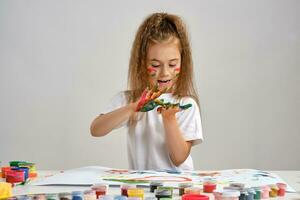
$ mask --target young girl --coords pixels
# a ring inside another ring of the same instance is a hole
[[[128,129],[127,138],[129,169],[142,170],[170,169],[181,170],[193,170],[193,162],[190,155],[191,147],[202,141],[202,128],[199,109],[199,101],[193,83],[193,70],[190,46],[185,26],[179,16],[164,13],[154,13],[145,19],[138,30],[133,44],[129,66],[128,83],[128,91],[122,92],[116,95],[111,102],[106,111],[102,112],[91,124],[91,135],[97,137],[103,136],[111,132],[112,130],[126,125]],[[145,104],[145,95],[149,97],[158,90],[159,92],[152,96],[152,100],[157,99],[161,100],[166,103],[172,104],[175,106],[158,106],[157,109],[152,108],[147,110],[147,112],[139,112]],[[180,105],[185,105],[191,103],[191,107],[187,109],[181,109]],[[145,88],[155,88],[156,91]]]

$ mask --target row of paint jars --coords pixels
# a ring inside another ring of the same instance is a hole
[[[267,199],[270,197],[275,197],[280,196],[278,197],[283,197],[285,196],[286,184],[282,183],[278,183],[273,185],[261,186],[263,187],[246,188],[245,189],[244,184],[237,183],[233,183],[228,187],[224,187],[223,190],[214,190],[213,194],[214,194],[216,200],[222,200],[226,199],[231,200],[242,200]]]

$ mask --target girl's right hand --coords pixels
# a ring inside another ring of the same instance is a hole
[[[144,90],[139,100],[138,99],[138,104],[135,110],[136,112],[143,111],[141,112],[146,112],[152,110],[156,107],[154,103],[152,106],[151,101],[152,101],[160,96],[164,91],[160,91],[156,88],[158,87],[155,87],[149,90],[147,87],[145,90]],[[147,107],[143,107],[147,104],[148,104]]]

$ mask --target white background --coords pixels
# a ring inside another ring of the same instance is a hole
[[[89,132],[90,123],[105,107],[113,95],[127,87],[127,72],[131,47],[136,30],[146,16],[154,12],[163,11],[180,15],[187,24],[191,39],[196,81],[200,95],[204,136],[204,143],[193,148],[192,154],[196,169],[256,168],[273,170],[292,169],[300,169],[300,120],[299,90],[300,14],[300,0],[247,0],[211,1],[207,0],[181,1],[101,1],[67,0],[63,1],[1,0],[0,5],[0,139],[0,155],[1,165],[6,165],[9,160],[23,160],[35,162],[38,169],[68,169],[82,166],[95,165],[123,168],[127,168],[126,137],[126,129],[120,129],[102,138],[93,138]]]

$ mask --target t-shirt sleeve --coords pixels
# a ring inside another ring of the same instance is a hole
[[[106,106],[106,108],[100,112],[100,115],[105,114],[106,114],[113,111],[126,105],[127,105],[127,101],[126,97],[125,92],[120,92],[114,96],[109,102]],[[122,123],[117,127],[115,129],[119,128],[127,124],[128,120]]]
[[[198,105],[193,98],[186,98],[185,100],[181,101],[181,104],[184,104],[191,103],[192,105],[193,106],[186,110],[184,110],[178,113],[178,122],[184,138],[187,141],[191,141],[193,146],[194,145],[198,144],[203,141],[202,126],[200,112]]]

